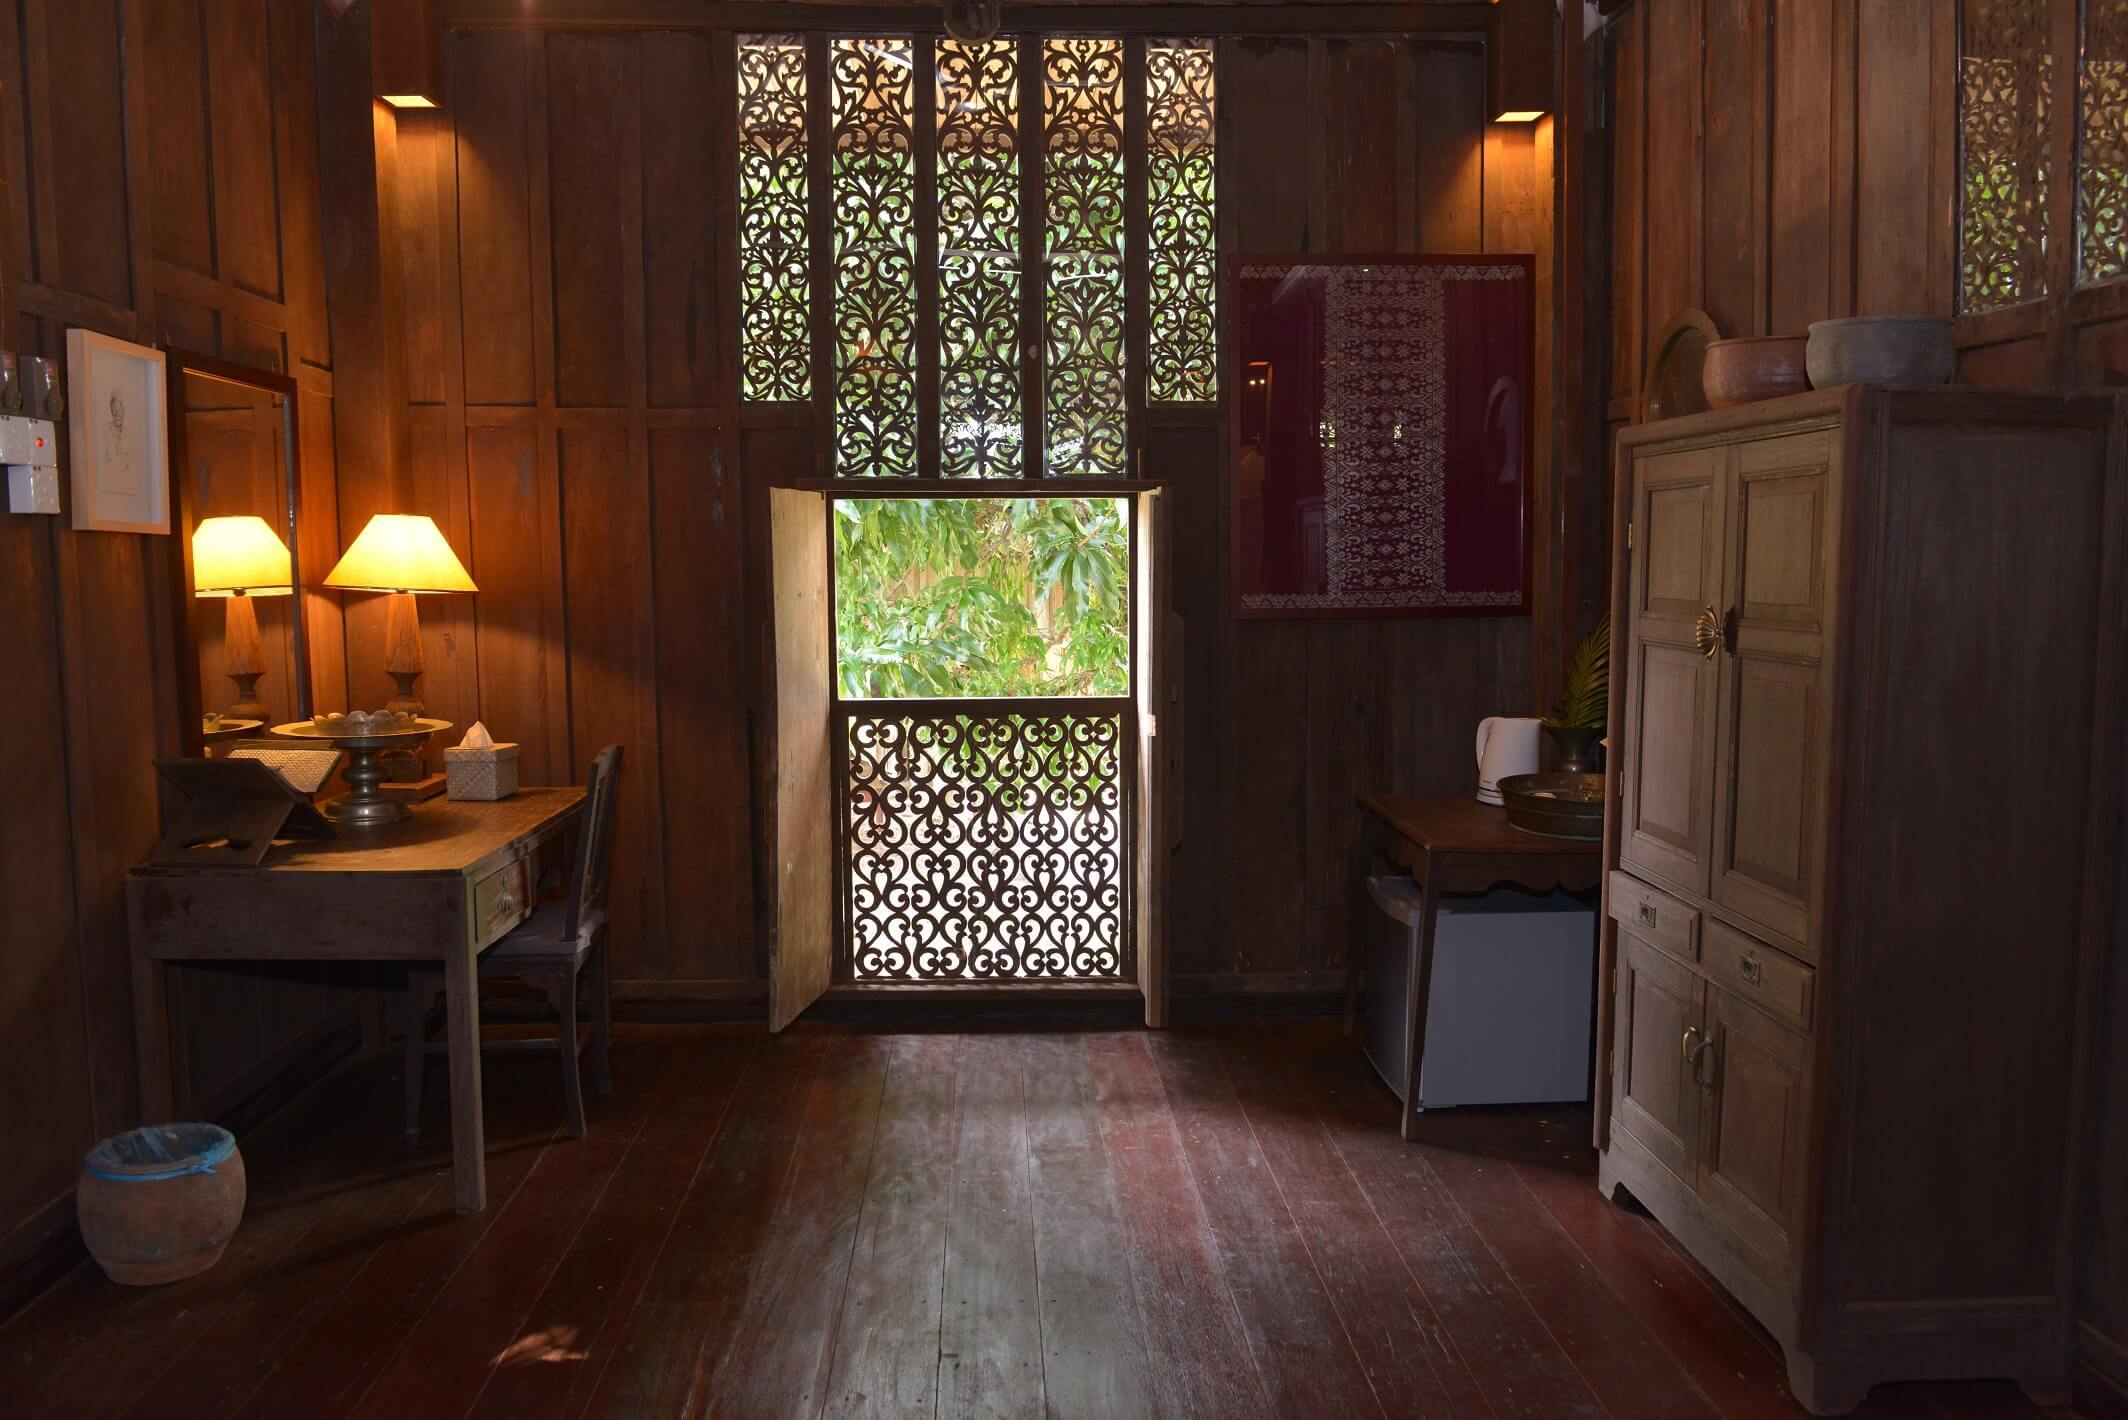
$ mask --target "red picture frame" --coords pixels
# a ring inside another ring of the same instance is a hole
[[[1234,255],[1225,262],[1223,295],[1228,322],[1230,611],[1237,618],[1380,617],[1529,614],[1534,372],[1534,257],[1526,254],[1424,254],[1373,256]]]

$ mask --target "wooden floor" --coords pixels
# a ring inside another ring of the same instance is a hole
[[[119,1289],[86,1266],[0,1329],[0,1407],[12,1416],[902,1416],[1194,1416],[1778,1417],[1795,1415],[1775,1353],[1653,1223],[1597,1197],[1582,1110],[1449,1111],[1428,1117],[1422,1145],[1397,1139],[1392,1098],[1330,1025],[1308,1021],[1145,1033],[886,1033],[803,1025],[777,1038],[743,1028],[624,1026],[615,1059],[618,1094],[597,1102],[588,1139],[557,1138],[560,1090],[535,1056],[489,1061],[490,1209],[476,1218],[453,1215],[440,1091],[419,1148],[401,1143],[389,1061],[345,1067],[245,1142],[252,1205],[229,1255],[208,1275],[161,1290]],[[2037,1415],[2007,1384],[1880,1387],[1862,1414],[1919,1419]]]

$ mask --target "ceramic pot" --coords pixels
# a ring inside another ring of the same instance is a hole
[[[1545,729],[1554,744],[1557,771],[1563,773],[1600,773],[1604,767],[1604,753],[1601,742],[1605,731],[1600,727],[1570,727],[1546,725]]]
[[[1811,387],[1806,365],[1807,336],[1764,336],[1715,341],[1707,346],[1702,367],[1702,387],[1710,405],[1718,409],[1806,391]]]
[[[201,1273],[219,1260],[241,1221],[246,1195],[245,1169],[232,1135],[213,1124],[183,1123],[138,1129],[103,1140],[88,1152],[77,1185],[77,1213],[83,1239],[89,1251],[112,1281],[128,1285],[156,1285]]]
[[[1853,383],[1932,385],[1948,382],[1956,366],[1950,319],[1931,316],[1868,316],[1816,322],[1809,327],[1807,366],[1812,386],[1821,389]]]

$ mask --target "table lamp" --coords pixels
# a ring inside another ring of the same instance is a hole
[[[200,521],[192,536],[192,577],[196,597],[225,599],[224,671],[236,684],[239,698],[223,713],[232,719],[267,720],[268,708],[258,699],[257,684],[266,669],[252,597],[267,595],[290,595],[294,591],[290,550],[261,517],[248,515],[211,517]]]
[[[384,708],[419,716],[426,712],[413,687],[424,666],[415,594],[474,592],[478,589],[431,518],[425,515],[375,514],[325,579],[326,586],[342,589],[391,593],[387,616],[385,668],[397,685],[397,694]]]

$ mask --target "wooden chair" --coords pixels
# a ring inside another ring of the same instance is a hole
[[[579,1059],[587,1042],[591,1051],[594,1083],[599,1094],[610,1094],[610,975],[606,941],[606,905],[621,745],[601,749],[594,761],[586,787],[586,804],[567,901],[541,903],[524,922],[480,954],[478,979],[515,979],[540,990],[555,1009],[560,1027],[555,1037],[483,1042],[483,1050],[555,1050],[561,1059],[569,1132],[580,1139],[586,1132]],[[441,970],[419,969],[410,974],[406,1005],[406,1133],[410,1140],[419,1135],[425,1059],[445,1046],[427,1040],[429,1008],[444,989]],[[588,966],[591,974],[589,995],[590,1031],[579,1036],[579,979]]]

